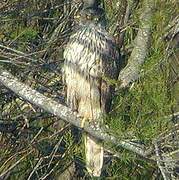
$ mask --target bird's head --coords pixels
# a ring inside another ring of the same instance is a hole
[[[97,25],[99,24],[101,25],[105,25],[105,13],[104,9],[100,7],[100,3],[101,4],[99,0],[88,0],[84,1],[82,10],[80,12],[76,17],[77,18],[81,21],[80,22],[84,24],[93,23]]]

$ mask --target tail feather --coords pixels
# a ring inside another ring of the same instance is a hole
[[[93,176],[99,177],[101,174],[101,172],[103,164],[103,159],[104,151],[103,147],[99,144],[99,141],[98,141],[91,136],[90,135],[86,135],[85,138],[85,143],[86,159],[86,166],[89,173]]]

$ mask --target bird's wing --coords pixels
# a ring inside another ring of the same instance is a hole
[[[116,81],[118,77],[119,71],[119,60],[120,62],[119,53],[116,47],[113,43],[113,41],[114,40],[109,41],[112,42],[111,44],[109,43],[107,45],[108,56],[105,56],[105,58],[102,62],[102,66],[103,74],[101,80],[100,86],[101,96],[101,102],[102,110],[106,113],[108,113],[110,111],[111,107],[112,96],[113,96],[115,88]]]

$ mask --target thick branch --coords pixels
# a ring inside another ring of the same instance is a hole
[[[76,114],[67,107],[54,101],[51,99],[41,94],[27,85],[24,84],[18,81],[18,79],[8,72],[0,68],[0,82],[5,86],[24,99],[46,111],[55,115],[63,120],[64,120],[80,128],[81,128],[81,119],[76,116]],[[117,138],[106,133],[104,129],[89,124],[85,124],[84,128],[83,129],[90,134],[95,137],[106,142],[109,142],[118,145],[118,146],[133,152],[141,156],[145,157],[147,156],[147,152],[146,152],[138,146],[133,143],[131,143],[128,141],[124,141],[120,140]]]
[[[152,10],[154,6],[154,1],[152,0],[145,0],[143,9],[144,9],[143,13],[142,13],[140,22],[141,26],[140,25],[139,30],[137,36],[135,40],[135,45],[128,62],[127,66],[121,71],[119,75],[119,79],[121,82],[120,88],[123,88],[128,86],[129,84],[137,79],[138,79],[139,75],[140,67],[144,62],[149,50],[149,43],[151,31],[151,23],[153,11]]]

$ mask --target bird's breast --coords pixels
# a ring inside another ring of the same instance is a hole
[[[90,74],[92,76],[99,77],[102,73],[103,65],[109,63],[114,63],[110,61],[115,61],[115,59],[114,54],[115,56],[114,42],[112,38],[107,34],[107,32],[102,29],[83,28],[72,35],[64,53],[65,63],[69,66],[71,66],[77,70],[81,72],[86,72]]]

